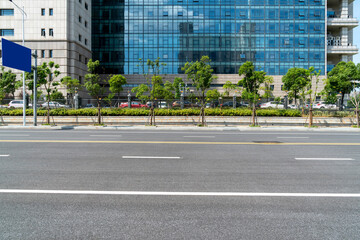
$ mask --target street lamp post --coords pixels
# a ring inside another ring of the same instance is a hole
[[[12,1],[14,0],[9,0],[15,7],[19,9],[19,10],[22,14],[22,45],[23,47],[25,43],[24,32],[24,25],[25,17],[27,17],[27,15],[25,11],[24,12],[24,8],[25,7],[21,8],[16,4]],[[23,126],[27,125],[26,124],[26,101],[25,84],[25,71],[23,71]]]

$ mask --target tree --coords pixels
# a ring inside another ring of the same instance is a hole
[[[314,67],[310,67],[308,71],[309,72],[309,76],[308,89],[309,89],[306,94],[309,95],[309,106],[310,104],[309,111],[309,127],[312,127],[313,123],[313,102],[316,97],[318,93],[317,90],[318,90],[318,86],[320,79],[321,70],[315,71]],[[313,89],[313,79],[315,76],[315,89]]]
[[[273,91],[271,88],[271,85],[274,81],[272,76],[267,76],[265,77],[264,86],[260,89],[264,91],[264,94],[260,97],[267,99],[268,102],[270,97],[271,99],[273,96],[272,90]]]
[[[204,126],[205,124],[205,107],[206,101],[205,96],[206,90],[210,88],[212,81],[217,78],[212,75],[214,70],[212,68],[210,64],[211,60],[208,56],[202,56],[200,60],[201,61],[199,61],[189,63],[188,61],[182,69],[185,73],[187,75],[188,79],[191,79],[196,90],[198,94],[198,96],[201,102],[201,108],[200,112],[201,120],[201,125]]]
[[[224,95],[225,97],[229,97],[231,92],[232,91],[236,89],[237,88],[235,84],[231,84],[233,83],[231,81],[227,81],[223,86],[224,91]]]
[[[42,64],[41,66],[37,66],[37,82],[36,91],[37,101],[40,100],[43,91],[37,89],[42,85],[45,84],[47,80],[47,74],[45,70],[45,69],[42,68]],[[26,72],[25,75],[25,79],[27,80],[26,84],[28,88],[31,92],[31,99],[34,100],[33,98],[34,96],[34,71],[31,72]],[[33,69],[34,70],[34,66]]]
[[[109,82],[110,87],[109,89],[112,93],[113,94],[117,94],[118,104],[121,104],[119,103],[120,95],[121,91],[123,91],[123,85],[126,84],[127,84],[126,78],[123,76],[119,74],[120,75],[114,75],[110,77]],[[110,96],[111,100],[114,95]]]
[[[335,96],[340,93],[341,94],[340,107],[343,106],[344,98],[345,94],[350,94],[351,92],[354,88],[352,81],[355,80],[359,79],[359,78],[356,65],[352,62],[339,62],[328,74],[328,78],[326,81],[325,87],[324,89],[327,96],[334,99],[334,95]]]
[[[259,98],[259,94],[260,86],[265,80],[266,72],[262,71],[255,71],[255,67],[253,63],[249,61],[246,61],[239,69],[239,76],[240,76],[244,77],[239,81],[238,85],[242,86],[244,89],[243,94],[243,98],[248,99],[252,104],[252,126],[255,126],[256,124],[255,118],[256,114],[256,104]]]
[[[100,63],[98,60],[94,61],[93,62],[91,58],[87,64],[88,70],[88,74],[85,75],[85,81],[84,86],[89,93],[89,95],[96,99],[97,103],[98,111],[98,123],[100,126],[101,122],[101,97],[104,95],[105,91],[105,87],[106,81],[105,81],[101,79],[99,74],[98,73],[98,68],[99,70]]]
[[[68,94],[69,94],[71,106],[74,107],[74,97],[76,92],[80,87],[80,81],[77,79],[69,77],[71,76],[67,76],[61,79],[61,84],[65,87]]]
[[[176,77],[174,80],[173,85],[175,92],[175,96],[173,96],[177,99],[180,99],[181,95],[182,87],[186,86],[185,85],[184,81],[180,77]]]
[[[15,92],[18,88],[22,86],[22,82],[20,81],[16,81],[16,74],[12,73],[12,71],[11,70],[5,71],[5,67],[1,67],[0,80],[0,87],[1,91],[4,95],[11,94],[14,99],[15,95]]]
[[[65,99],[64,95],[60,92],[59,91],[55,91],[51,93],[50,98],[51,101],[56,101],[63,104],[65,103]]]
[[[309,72],[307,69],[299,68],[290,68],[286,74],[282,78],[282,82],[284,83],[283,88],[284,90],[288,91],[290,96],[294,97],[295,103],[296,107],[297,105],[297,100],[299,96],[304,90],[307,85],[308,85],[309,81]]]
[[[208,90],[206,94],[206,96],[209,100],[213,100],[214,101],[218,100],[221,95],[218,91],[217,89],[212,89],[214,90]]]
[[[165,63],[161,63],[159,56],[155,61],[148,59],[145,63],[143,59],[139,59],[139,65],[142,69],[143,75],[145,79],[147,84],[142,84],[136,88],[132,89],[132,92],[137,92],[137,96],[141,91],[144,95],[147,91],[149,94],[148,98],[151,102],[151,104],[149,116],[149,125],[156,125],[155,121],[154,106],[154,102],[155,98],[154,93],[158,91],[156,89],[159,87],[156,85],[160,84],[157,77],[161,72],[163,68],[163,67],[167,65]],[[141,86],[144,85],[146,86]]]
[[[60,74],[60,71],[58,71],[59,67],[59,65],[54,63],[55,62],[51,61],[48,63],[44,62],[40,67],[40,71],[38,73],[39,78],[38,81],[39,85],[45,87],[47,106],[47,124],[50,124],[50,105],[49,103],[51,99],[50,96],[52,93],[57,91],[56,87],[57,85],[58,87],[59,83],[54,81],[56,77]]]
[[[173,83],[169,82],[171,81],[166,81],[164,85],[164,95],[163,97],[166,101],[169,108],[171,105],[171,101],[175,98],[175,94],[173,92],[176,88],[175,89]]]

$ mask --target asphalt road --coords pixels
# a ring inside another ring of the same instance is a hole
[[[184,131],[156,130],[107,131],[94,130],[0,130],[0,239],[359,239],[360,233],[360,134],[356,132],[308,132]]]

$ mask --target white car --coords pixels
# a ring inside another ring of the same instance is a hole
[[[23,108],[23,100],[13,100],[8,104],[8,108]]]
[[[67,105],[61,104],[57,102],[49,102],[49,108],[69,108],[69,106]],[[46,102],[42,104],[41,103],[41,107],[47,107],[48,105],[48,103]]]
[[[281,102],[277,102],[273,101],[272,102],[268,102],[260,104],[260,108],[274,108],[283,109],[284,107],[284,106]]]
[[[334,104],[327,104],[323,101],[319,101],[321,102],[315,102],[313,105],[313,109],[336,109],[337,106]]]

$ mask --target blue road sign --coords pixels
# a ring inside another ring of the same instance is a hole
[[[2,61],[3,61],[2,65],[8,67],[28,72],[31,72],[31,49],[22,46],[2,38]]]

